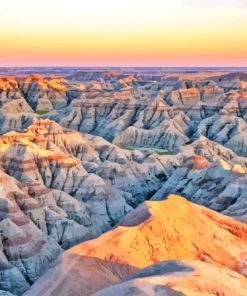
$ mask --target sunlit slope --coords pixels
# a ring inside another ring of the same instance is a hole
[[[247,257],[247,225],[239,222],[198,205],[195,205],[180,197],[175,195],[170,195],[167,200],[157,202],[153,201],[147,201],[125,217],[119,224],[119,226],[96,239],[76,246],[69,250],[69,252],[103,259],[111,257],[120,262],[141,268],[161,260],[172,259],[192,259],[199,260],[220,266],[224,266],[240,272],[244,274],[244,261]]]
[[[122,292],[132,291],[132,295],[140,295],[135,293],[138,289],[141,295],[157,295],[157,288],[161,285],[169,289],[165,292],[171,292],[169,285],[175,286],[175,291],[182,291],[188,293],[184,295],[224,295],[218,293],[229,292],[225,295],[243,295],[246,288],[245,277],[246,273],[247,243],[247,225],[197,205],[191,203],[180,196],[170,195],[166,201],[149,201],[144,203],[125,217],[117,227],[102,235],[98,238],[78,245],[65,252],[55,266],[39,279],[25,295],[47,296],[56,295],[66,296],[70,294],[75,295],[91,295],[95,292],[116,283],[121,285],[104,290],[96,295],[128,295]],[[176,278],[178,274],[165,263],[160,262],[160,276],[154,278],[153,266],[147,267],[155,263],[168,260],[178,260],[174,265],[186,265],[189,269],[189,273],[181,273],[180,278]],[[212,280],[220,275],[220,287]],[[170,277],[166,278],[166,273],[170,273]],[[148,267],[146,272],[141,269]],[[235,294],[228,293],[236,290]],[[225,287],[223,281],[228,282]],[[148,287],[144,292],[143,287]],[[129,282],[122,282],[129,279]],[[181,290],[176,290],[177,286]]]

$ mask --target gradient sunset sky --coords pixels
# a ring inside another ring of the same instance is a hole
[[[247,66],[247,0],[151,0],[55,0],[7,0],[1,1],[0,12],[0,66]]]

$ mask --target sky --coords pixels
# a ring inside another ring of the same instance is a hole
[[[247,66],[247,0],[114,0],[44,0],[40,1],[28,0],[9,0],[0,2],[0,66]]]

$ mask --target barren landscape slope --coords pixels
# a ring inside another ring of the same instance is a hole
[[[243,295],[246,290],[246,278],[240,275],[246,275],[247,269],[247,228],[246,224],[242,223],[201,206],[195,205],[180,196],[170,195],[167,200],[145,202],[132,212],[127,215],[115,228],[102,235],[98,238],[78,245],[65,252],[55,266],[33,286],[32,290],[24,295],[68,295],[65,293],[72,293],[72,295],[81,295],[79,291],[83,291],[83,295],[91,295],[92,292],[114,283],[131,279],[133,281],[120,284],[119,289],[129,290],[132,286],[142,290],[146,286],[153,290],[155,285],[171,285],[172,280],[183,290],[204,293],[214,296],[216,292],[222,294],[226,291],[234,291],[234,285],[242,287],[237,295]],[[186,259],[195,261],[162,264],[142,270],[141,269],[157,262],[170,259],[175,260]],[[213,281],[213,275],[221,274],[219,285]],[[112,287],[101,294],[109,292],[118,291],[118,287]],[[164,277],[153,277],[159,272],[164,271]],[[180,279],[176,280],[176,270],[181,272]],[[229,276],[230,280],[227,287],[223,283]],[[205,266],[198,261],[206,262]],[[149,295],[160,295],[153,292]],[[140,271],[133,275],[136,270]],[[209,270],[213,274],[208,274]],[[137,280],[136,278],[146,278]],[[232,276],[236,280],[231,280]]]

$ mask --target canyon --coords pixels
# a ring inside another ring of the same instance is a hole
[[[234,71],[218,73],[211,72],[190,74],[182,73],[153,73],[110,69],[106,70],[85,70],[61,75],[53,74],[0,76],[0,295],[12,296],[99,295],[222,295],[246,295],[247,289],[247,178],[247,73]],[[213,279],[218,278],[217,286]]]

